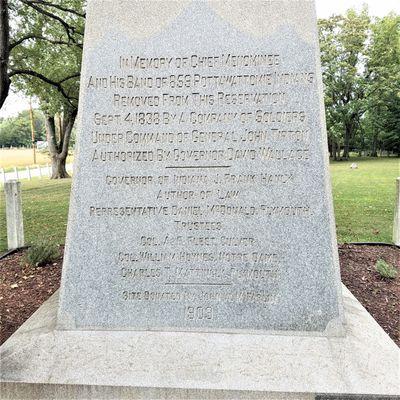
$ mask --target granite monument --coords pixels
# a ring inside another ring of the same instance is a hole
[[[282,331],[339,333],[342,323],[340,279],[328,172],[316,27],[312,20],[312,2],[223,3],[201,2],[176,3],[168,9],[169,16],[157,24],[159,32],[153,32],[154,25],[147,18],[158,10],[159,2],[146,2],[139,21],[129,22],[131,12],[110,14],[117,29],[105,31],[102,23],[89,24],[87,32],[91,45],[86,51],[87,62],[82,70],[81,129],[73,189],[58,322],[62,329],[120,329],[242,331]],[[111,13],[103,2],[94,2],[100,18]],[[241,8],[249,19],[243,22],[236,13]],[[268,18],[268,28],[262,19]]]

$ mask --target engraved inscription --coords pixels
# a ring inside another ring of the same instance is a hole
[[[177,302],[183,304],[181,318],[188,322],[214,320],[218,315],[218,304],[229,302],[271,305],[279,303],[279,294],[275,289],[276,282],[286,267],[285,250],[276,245],[267,245],[259,234],[230,235],[232,221],[245,219],[253,225],[258,218],[264,221],[307,219],[313,214],[313,208],[305,198],[302,202],[289,199],[279,202],[267,199],[276,191],[296,186],[305,168],[293,167],[292,162],[301,163],[306,168],[313,155],[310,145],[311,128],[309,112],[293,103],[293,87],[312,87],[315,83],[314,71],[289,71],[285,65],[285,56],[280,54],[240,54],[226,53],[216,55],[164,56],[120,55],[116,66],[119,72],[108,76],[89,76],[86,83],[87,90],[104,92],[110,108],[94,111],[90,136],[92,164],[108,164],[102,179],[104,190],[146,194],[149,203],[119,204],[91,204],[87,212],[90,218],[158,221],[175,233],[163,236],[137,235],[129,245],[115,253],[113,263],[119,271],[117,276],[123,283],[122,300],[132,302]],[[135,164],[157,165],[161,173],[133,174]],[[127,172],[119,175],[113,165],[129,165]],[[246,199],[248,191],[259,191],[261,195]],[[247,291],[240,288],[249,284]],[[243,162],[248,168],[240,168]]]

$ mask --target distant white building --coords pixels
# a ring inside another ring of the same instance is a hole
[[[46,141],[37,141],[36,143],[36,147],[38,150],[47,149],[48,147],[48,142]]]

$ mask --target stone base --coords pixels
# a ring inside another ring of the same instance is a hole
[[[54,294],[1,348],[1,399],[200,399],[238,399],[303,400],[330,398],[321,394],[332,394],[364,395],[359,397],[347,396],[339,398],[380,398],[385,395],[400,395],[399,364],[400,350],[348,290],[343,288],[346,323],[346,335],[342,337],[331,337],[200,333],[117,331],[65,331],[55,330],[58,297]]]

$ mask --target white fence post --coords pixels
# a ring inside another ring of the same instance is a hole
[[[399,176],[396,180],[396,192],[395,209],[394,213],[393,232],[393,241],[396,245],[400,246],[400,178]]]
[[[31,172],[29,166],[26,167],[27,175],[28,180],[31,180]]]
[[[39,171],[39,176],[41,180],[42,177],[42,170],[40,165],[37,166]]]
[[[13,249],[21,247],[25,245],[24,238],[23,217],[22,210],[21,187],[21,183],[15,180],[12,180],[5,183],[4,188],[5,190],[6,206],[7,234],[8,245],[8,249]]]
[[[14,176],[15,174],[14,178],[15,180],[19,180],[19,176],[17,167],[13,167],[14,169]]]
[[[3,168],[2,169],[1,167],[0,172],[2,178],[2,182],[5,183],[6,181],[6,176],[5,172]]]

